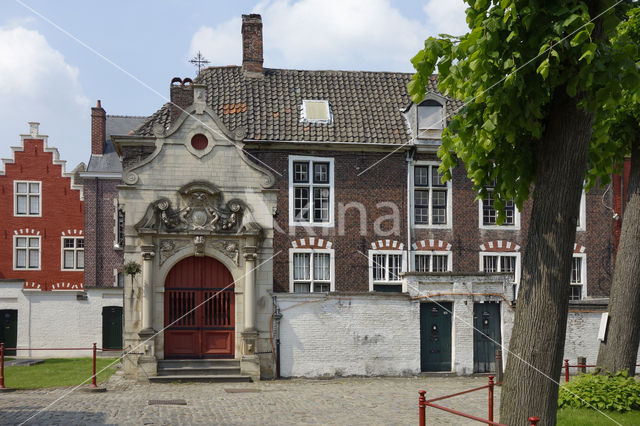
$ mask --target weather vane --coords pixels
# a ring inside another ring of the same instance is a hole
[[[190,60],[188,61],[191,63],[197,66],[198,68],[198,74],[199,74],[203,65],[209,64],[209,62],[205,57],[201,55],[200,51],[198,51],[196,56]]]

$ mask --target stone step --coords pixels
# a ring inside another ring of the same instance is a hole
[[[197,368],[231,367],[230,366],[240,368],[240,361],[233,359],[171,359],[167,360],[158,360],[158,369],[165,368],[182,368],[184,367]]]
[[[168,368],[158,366],[158,376],[176,376],[187,375],[191,376],[212,375],[240,375],[241,371],[240,366],[205,367],[201,368],[185,366]]]
[[[247,382],[251,382],[252,380],[250,376],[237,375],[183,375],[157,376],[149,377],[149,381],[153,383],[173,383],[177,382],[184,383],[200,382],[217,383],[228,383]]]

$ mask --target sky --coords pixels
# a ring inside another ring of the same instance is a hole
[[[49,135],[48,144],[58,149],[68,172],[81,162],[88,163],[90,151],[90,109],[99,98],[107,114],[149,116],[168,100],[170,80],[174,77],[196,77],[197,69],[188,62],[199,50],[211,65],[241,65],[241,14],[260,13],[263,19],[264,67],[271,68],[320,70],[355,70],[413,72],[410,60],[423,46],[425,38],[443,33],[458,35],[466,32],[463,0],[249,0],[153,1],[0,0],[0,158],[12,158],[11,146],[20,146],[20,134],[27,134],[30,120],[40,122],[40,134]]]

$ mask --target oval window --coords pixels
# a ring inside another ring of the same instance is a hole
[[[202,134],[197,134],[193,136],[191,140],[191,144],[194,149],[201,150],[205,149],[208,145],[208,140],[206,136]]]

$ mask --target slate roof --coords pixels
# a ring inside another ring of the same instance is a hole
[[[236,66],[210,67],[203,70],[194,82],[207,85],[208,104],[231,131],[240,126],[248,128],[245,140],[267,141],[353,142],[385,144],[405,144],[410,138],[406,118],[402,113],[411,103],[406,87],[412,74],[405,73],[349,71],[311,71],[276,69],[264,69],[264,78],[245,77],[241,67]],[[300,122],[302,100],[328,100],[334,120],[331,124],[310,123]],[[136,135],[151,136],[153,127],[157,122],[167,129],[170,124],[169,104],[167,103],[135,131]],[[446,103],[449,112],[462,105],[459,101],[450,100]],[[435,75],[429,85],[428,90],[437,92]]]
[[[107,138],[102,155],[91,155],[86,172],[117,173],[122,173],[122,168],[121,162],[115,150],[111,139],[111,135],[126,135],[131,133],[142,123],[149,118],[138,116],[128,116],[106,115],[106,132]]]

